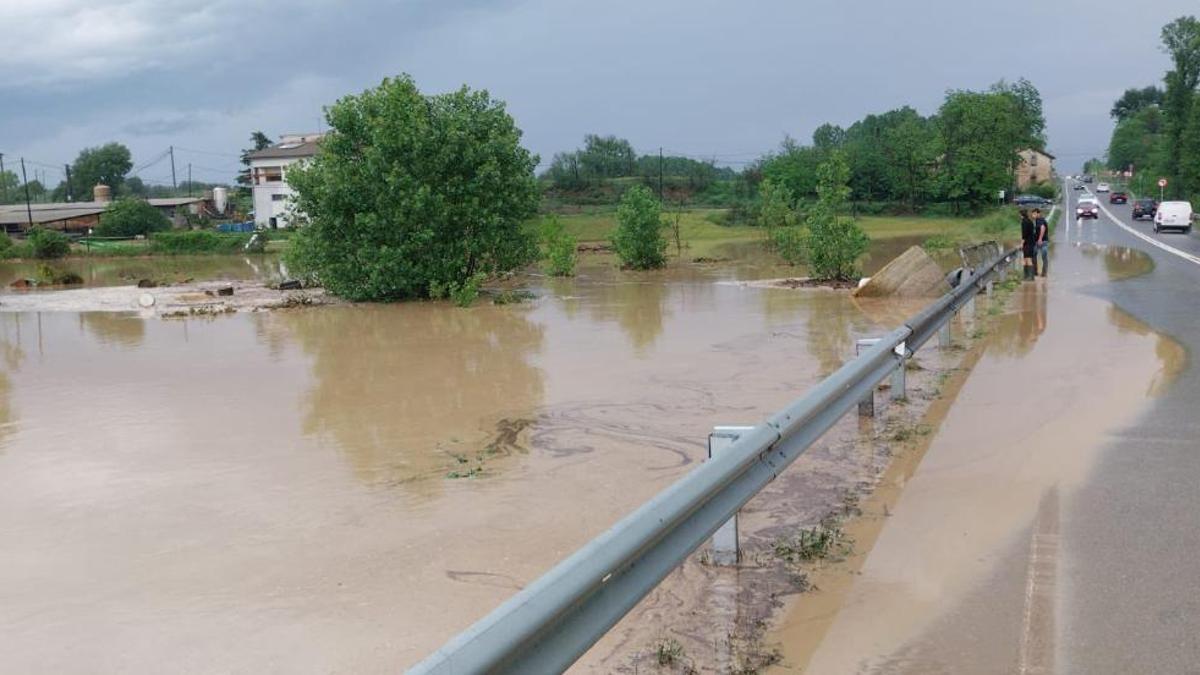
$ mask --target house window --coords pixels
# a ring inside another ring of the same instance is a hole
[[[282,167],[265,167],[257,169],[257,184],[282,182],[283,176]]]
[[[1030,165],[1034,167],[1038,165],[1038,153],[1031,153],[1030,158]]]
[[[282,193],[276,193],[272,194],[271,198],[273,202],[278,202],[286,200],[286,195]]]

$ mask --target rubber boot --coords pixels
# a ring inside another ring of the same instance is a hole
[[[1034,270],[1033,266],[1029,265],[1025,265],[1023,269],[1024,269],[1024,281],[1030,281],[1035,278],[1034,274]]]

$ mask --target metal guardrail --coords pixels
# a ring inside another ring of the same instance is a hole
[[[919,349],[990,282],[998,267],[1012,260],[1016,249],[1003,253],[964,279],[959,286],[883,337],[874,345],[821,382],[809,393],[739,437],[729,448],[697,467],[408,671],[416,675],[462,675],[480,673],[559,673],[569,667],[693,551],[850,410]]]

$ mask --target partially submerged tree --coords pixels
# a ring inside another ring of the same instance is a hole
[[[513,271],[537,258],[536,238],[522,226],[536,211],[539,195],[533,172],[538,160],[520,145],[521,133],[502,103],[485,92],[462,88],[449,94],[423,95],[409,75],[401,75],[361,94],[344,97],[326,111],[330,129],[313,161],[289,172],[289,183],[296,191],[296,209],[305,214],[309,224],[293,237],[288,259],[305,272],[317,276],[330,292],[354,300],[393,300],[426,297],[478,285],[479,277]]]
[[[667,244],[662,232],[664,228],[661,205],[648,188],[638,185],[625,192],[617,211],[618,226],[612,237],[612,244],[623,265],[635,269],[649,269],[661,267],[666,263],[665,252]]]
[[[806,222],[808,230],[806,240],[807,261],[813,277],[824,280],[850,281],[858,274],[857,261],[868,250],[869,238],[852,219],[843,215],[850,192],[849,186],[850,170],[845,158],[840,152],[834,152],[818,169],[818,198],[808,211]]]

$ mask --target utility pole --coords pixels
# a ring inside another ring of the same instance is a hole
[[[192,180],[192,167],[191,163],[188,163],[188,198],[192,197],[192,189],[193,185]]]
[[[4,180],[5,171],[3,161],[3,153],[0,153],[0,192],[0,203],[7,203],[8,198],[7,191],[7,186]]]
[[[70,165],[65,163],[64,168],[66,179],[66,201],[73,201],[72,192],[71,176]]]
[[[171,160],[172,178],[173,190],[177,190],[175,161],[173,149],[173,144],[169,148],[169,152]]]
[[[659,197],[660,203],[663,199],[664,194],[663,181],[663,150],[660,145],[659,152],[659,167],[660,171],[659,182]]]
[[[25,200],[27,208],[27,216],[28,228],[32,229],[33,225],[28,182],[23,156],[20,160],[22,175],[22,179],[24,183]]]

